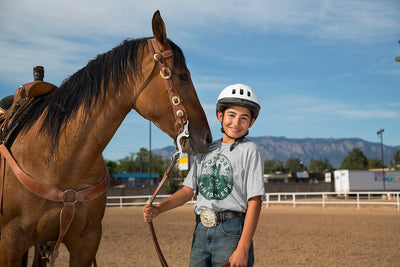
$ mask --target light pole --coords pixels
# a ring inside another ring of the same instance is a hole
[[[383,187],[383,191],[387,190],[385,188],[385,177],[384,166],[384,162],[383,145],[383,135],[384,129],[380,129],[377,133],[378,137],[380,134],[381,140],[381,152],[382,168],[382,173]]]
[[[396,56],[398,57],[395,57],[395,61],[400,62],[400,56]],[[400,40],[399,43],[400,45]]]

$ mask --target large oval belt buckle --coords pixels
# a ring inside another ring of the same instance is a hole
[[[205,227],[212,227],[216,226],[217,222],[217,217],[214,211],[210,210],[202,210],[200,214],[200,219],[202,223]]]

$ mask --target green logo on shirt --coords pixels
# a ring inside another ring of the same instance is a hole
[[[199,187],[199,191],[202,196],[208,200],[223,200],[232,192],[233,188],[233,169],[231,164],[228,158],[221,154],[217,154],[212,158],[205,161],[202,165],[202,173],[200,177]]]

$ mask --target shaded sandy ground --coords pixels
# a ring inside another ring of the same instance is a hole
[[[324,209],[321,207],[299,206],[294,209],[288,206],[275,206],[267,208],[263,206],[259,223],[254,240],[255,246],[256,266],[400,266],[400,212],[394,207],[362,206],[359,211],[355,206],[330,206]],[[107,208],[103,223],[103,236],[97,256],[98,266],[161,266],[154,248],[148,226],[142,219],[142,207],[130,207],[122,208]],[[159,216],[154,223],[158,239],[169,266],[187,266],[189,257],[194,222],[193,205],[188,205],[168,212]],[[55,266],[68,266],[68,252],[63,246]]]

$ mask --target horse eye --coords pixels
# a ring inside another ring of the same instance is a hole
[[[189,80],[189,75],[185,74],[179,74],[179,76],[180,80],[185,82]]]

